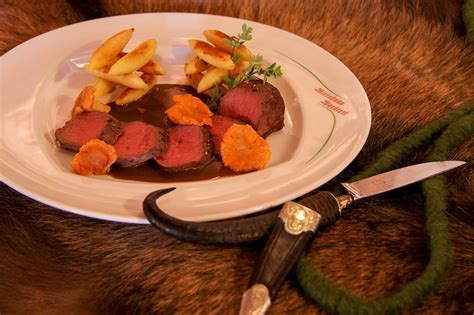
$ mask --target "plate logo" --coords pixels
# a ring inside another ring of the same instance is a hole
[[[321,87],[319,87],[314,89],[314,91],[323,97],[324,99],[320,101],[320,104],[325,107],[339,114],[344,116],[348,114],[349,112],[343,108],[343,106],[346,102],[329,91]]]

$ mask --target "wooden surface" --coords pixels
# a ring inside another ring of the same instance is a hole
[[[338,178],[345,179],[371,161],[375,153],[410,131],[462,106],[474,98],[474,50],[465,44],[459,12],[461,1],[363,1],[269,1],[180,0],[172,1],[102,1],[99,7],[92,1],[4,1],[0,5],[0,52],[4,54],[28,39],[53,29],[87,19],[127,13],[168,11],[199,12],[239,17],[273,25],[297,34],[319,45],[336,56],[354,72],[366,90],[372,105],[373,117],[372,130],[361,154]],[[165,235],[150,226],[114,223],[74,215],[37,203],[0,183],[0,314],[78,314],[141,313],[174,314],[236,314],[244,291],[262,244],[243,246],[203,246],[180,242]],[[423,199],[417,184],[356,205],[313,243],[308,252],[310,260],[332,280],[366,298],[388,296],[422,273],[429,258],[428,238],[424,232]],[[454,258],[451,271],[431,297],[407,313],[428,314],[472,314],[474,285],[474,204],[473,139],[468,139],[451,158],[469,161],[468,166],[449,174],[449,216]],[[326,313],[316,303],[306,298],[291,274],[278,294],[269,314]],[[426,147],[400,163],[420,162],[430,147]]]

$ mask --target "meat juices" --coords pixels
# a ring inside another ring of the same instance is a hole
[[[162,168],[168,171],[179,171],[199,168],[204,166],[212,159],[210,139],[209,131],[203,127],[191,125],[185,126],[176,126],[168,129],[170,142],[168,151],[160,157],[156,157],[155,160]]]
[[[123,167],[130,167],[138,165],[156,156],[159,156],[168,150],[169,138],[167,132],[161,128],[138,121],[134,121],[125,124],[123,132],[114,145],[117,155],[117,164]]]
[[[114,144],[117,139],[123,131],[122,123],[109,114],[100,112],[84,112],[75,116],[70,120],[66,122],[64,126],[55,131],[55,136],[58,144],[62,148],[78,152],[80,147],[93,139],[99,139],[104,141],[109,144]]]
[[[219,115],[226,116],[243,121],[250,124],[263,138],[274,132],[283,128],[284,124],[284,113],[285,107],[284,102],[277,88],[267,82],[257,81],[251,81],[240,84],[236,87],[228,92],[221,100],[218,112]]]

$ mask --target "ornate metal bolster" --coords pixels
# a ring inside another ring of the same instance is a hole
[[[289,201],[285,204],[282,209],[279,215],[284,224],[285,230],[290,234],[294,235],[298,235],[304,232],[308,231],[315,232],[321,219],[321,215],[315,211],[309,208],[297,203]]]
[[[351,195],[343,195],[336,197],[339,207],[339,212],[341,213],[343,208],[344,209],[347,208],[349,206],[353,203],[354,199],[355,198]]]

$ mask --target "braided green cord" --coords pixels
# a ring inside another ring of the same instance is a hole
[[[377,154],[373,163],[350,179],[350,181],[354,181],[388,171],[397,165],[401,160],[409,155],[414,150],[428,143],[435,134],[446,128],[446,126],[468,114],[474,110],[474,102],[472,102],[467,105],[435,121],[428,124],[409,135],[393,143],[381,152]]]
[[[466,32],[466,39],[469,44],[474,45],[474,0],[465,0],[461,10],[462,12],[462,16]]]
[[[422,185],[426,200],[425,208],[427,220],[426,225],[428,234],[430,238],[431,253],[430,260],[422,274],[416,279],[408,283],[396,293],[388,297],[367,300],[356,296],[345,288],[336,286],[320,272],[314,269],[309,261],[303,255],[298,261],[296,271],[297,278],[302,288],[306,294],[326,309],[343,314],[393,314],[416,305],[431,294],[448,270],[452,257],[450,245],[450,236],[448,228],[448,222],[445,212],[447,207],[445,185],[446,177],[442,175],[424,181]],[[447,159],[450,153],[468,137],[474,135],[474,102],[463,108],[431,124],[396,142],[379,154],[373,164],[358,174],[353,178],[362,178],[386,171],[392,167],[399,160],[391,159],[388,163],[385,156],[393,154],[397,155],[400,159],[410,153],[405,146],[409,146],[413,150],[429,140],[433,134],[448,126],[441,136],[435,143],[433,150],[427,158],[430,161],[443,160]],[[459,118],[467,114],[465,118]]]

